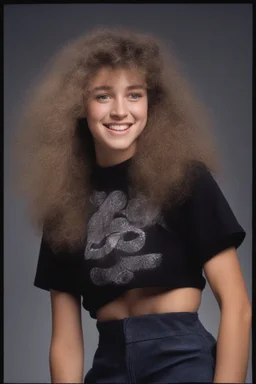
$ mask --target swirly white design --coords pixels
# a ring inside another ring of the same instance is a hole
[[[134,278],[134,271],[153,269],[160,265],[162,260],[162,254],[157,253],[138,255],[131,255],[141,250],[145,244],[146,240],[146,233],[143,228],[153,225],[158,222],[163,225],[162,219],[157,210],[149,209],[146,205],[146,201],[141,197],[128,200],[126,195],[123,191],[117,190],[110,193],[95,191],[90,200],[98,209],[91,217],[88,223],[87,230],[87,243],[84,254],[86,260],[97,260],[105,258],[112,250],[120,250],[128,254],[120,257],[116,264],[108,268],[101,268],[98,266],[91,269],[90,274],[91,279],[94,284],[100,286],[112,283],[119,285],[126,284]],[[129,233],[133,233],[133,240],[125,240],[125,236]]]

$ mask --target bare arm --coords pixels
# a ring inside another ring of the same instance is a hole
[[[249,310],[246,309],[240,313],[236,311],[222,309],[220,324],[218,335],[216,369],[213,383],[245,383],[248,365],[250,336],[250,327],[251,323]]]
[[[251,317],[251,305],[248,297],[244,280],[237,256],[235,248],[229,248],[220,255],[207,262],[205,266],[205,274],[212,290],[216,298],[221,312],[221,316],[217,342],[217,349],[216,368],[213,383],[245,383],[248,364],[250,339]]]
[[[60,292],[51,290],[52,323],[52,334],[49,359],[51,378],[52,383],[83,383],[84,359],[84,348],[81,315],[81,304],[80,297],[75,297],[68,293]]]

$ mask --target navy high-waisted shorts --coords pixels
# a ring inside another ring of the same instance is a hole
[[[204,327],[198,317],[198,312],[170,312],[172,313],[151,314],[125,318],[120,320],[97,321],[96,325],[99,332],[99,343],[94,356],[92,368],[87,373],[84,379],[84,384],[100,383],[149,384],[205,382],[213,382],[216,357],[216,340]]]

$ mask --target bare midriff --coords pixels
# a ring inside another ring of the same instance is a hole
[[[147,287],[145,288],[137,288],[129,290],[114,300],[99,309],[96,314],[97,320],[104,321],[109,320],[122,319],[126,317],[138,316],[150,314],[173,312],[197,312],[201,303],[201,290],[194,288],[184,288],[172,289],[165,287]]]

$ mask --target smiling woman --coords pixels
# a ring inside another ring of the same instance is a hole
[[[82,382],[84,353],[82,335],[81,304],[97,322],[99,341],[92,367],[84,378],[84,383],[120,382],[160,383],[183,382],[241,382],[245,378],[248,356],[250,321],[250,305],[236,253],[245,238],[245,231],[239,223],[212,174],[218,167],[218,155],[205,113],[180,73],[174,59],[160,40],[152,36],[123,29],[109,29],[101,28],[67,45],[54,60],[51,70],[36,89],[25,109],[17,142],[18,163],[16,168],[20,183],[29,198],[31,222],[43,232],[34,285],[51,292],[52,318],[52,336],[50,354],[52,382]],[[203,269],[221,309],[221,321],[218,342],[204,327],[197,316],[205,283]]]
[[[64,246],[72,250],[80,249],[86,238],[85,223],[90,210],[88,202],[92,190],[91,173],[102,150],[102,159],[105,164],[118,164],[123,158],[124,150],[133,155],[129,174],[130,186],[135,194],[139,191],[147,197],[149,204],[170,207],[185,200],[198,173],[195,163],[203,163],[210,171],[217,172],[219,162],[213,136],[210,129],[211,125],[204,108],[200,104],[184,79],[172,53],[168,51],[162,41],[153,36],[119,28],[114,29],[100,28],[67,44],[52,61],[49,71],[45,73],[37,87],[30,92],[21,117],[15,148],[17,182],[20,190],[29,200],[29,214],[33,225],[40,231],[44,223],[45,236],[56,251]],[[119,136],[111,131],[105,129],[101,123],[122,122],[134,124],[134,128]],[[138,89],[126,88],[138,85],[143,88]],[[134,91],[141,96],[134,98]],[[96,154],[96,146],[102,149]]]
[[[147,122],[147,113],[148,105],[146,85],[144,77],[136,69],[122,68],[113,69],[111,68],[102,68],[91,81],[89,86],[90,92],[85,105],[85,116],[87,120],[89,128],[94,140],[97,163],[102,166],[108,166],[116,164],[126,160],[134,155],[136,151],[136,142],[139,136],[145,127]]]

